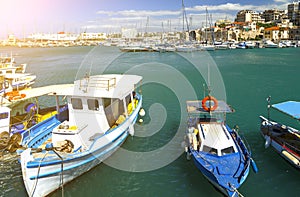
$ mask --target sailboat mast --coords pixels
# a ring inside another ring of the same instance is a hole
[[[183,26],[182,29],[183,27],[182,31],[184,32],[184,29],[185,24],[184,20],[185,22],[184,17],[185,13],[184,15],[185,11],[184,4],[184,0],[182,0],[182,15],[183,19],[182,17],[183,22]]]

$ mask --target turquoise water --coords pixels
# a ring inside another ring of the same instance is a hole
[[[86,73],[98,74],[103,73],[134,73],[142,75],[144,79],[142,90],[144,101],[143,106],[147,113],[143,124],[136,124],[135,131],[137,136],[128,138],[122,147],[127,150],[139,153],[134,160],[129,161],[125,158],[115,165],[111,165],[114,160],[101,164],[64,187],[64,196],[223,196],[202,175],[191,162],[186,160],[181,143],[183,136],[186,117],[185,110],[185,100],[196,99],[195,93],[199,99],[203,99],[203,84],[209,79],[213,95],[220,99],[226,99],[228,103],[232,105],[236,112],[227,116],[227,123],[232,127],[237,124],[250,145],[255,160],[259,169],[259,173],[255,174],[252,170],[239,192],[245,196],[298,196],[300,191],[299,171],[295,169],[285,161],[271,148],[265,150],[263,139],[259,132],[259,115],[267,115],[266,104],[266,98],[271,94],[273,103],[289,100],[299,100],[298,76],[300,72],[299,56],[300,48],[236,50],[221,50],[208,53],[198,52],[185,54],[169,53],[122,53],[116,48],[96,47],[75,47],[72,48],[1,48],[0,52],[13,52],[16,56],[17,63],[28,63],[27,71],[37,75],[36,87],[50,84],[69,83]],[[2,161],[0,167],[0,196],[26,196],[26,192],[23,184],[20,166],[16,161]],[[300,128],[299,123],[291,120],[287,116],[271,111],[272,117]],[[62,190],[52,193],[52,196],[62,196]],[[150,157],[143,157],[150,152],[154,152]],[[164,146],[169,143],[174,146]],[[157,151],[161,146],[163,150]],[[122,166],[116,168],[110,166]]]

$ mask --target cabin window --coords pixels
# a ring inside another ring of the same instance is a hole
[[[83,107],[82,100],[78,98],[71,98],[71,101],[73,109],[83,109]]]
[[[109,125],[112,126],[114,125],[116,121],[119,117],[119,116],[124,114],[125,110],[124,109],[124,105],[122,100],[118,99],[111,99],[111,104],[105,107],[105,112]],[[105,102],[105,98],[103,101]]]
[[[109,98],[103,98],[102,100],[104,108],[108,107],[111,103],[111,99]]]
[[[203,151],[206,152],[210,153],[211,154],[216,154],[217,156],[217,149],[204,145],[203,147]]]
[[[4,113],[0,113],[0,120],[3,119],[7,119],[9,114],[6,112]]]
[[[87,102],[89,111],[90,110],[94,110],[98,111],[99,109],[99,104],[98,100],[94,99],[88,99]]]
[[[224,155],[234,153],[234,150],[232,146],[221,150],[221,154]]]
[[[125,99],[126,105],[128,105],[131,100],[131,94],[130,94],[126,96]]]

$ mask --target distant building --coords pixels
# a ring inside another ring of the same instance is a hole
[[[11,34],[9,35],[8,36],[7,41],[6,41],[8,45],[15,45],[17,40],[16,36],[12,34]]]
[[[238,22],[256,22],[263,23],[264,21],[265,20],[261,18],[259,14],[259,13],[256,12],[252,10],[242,10],[237,13],[237,16],[235,21]]]
[[[293,27],[295,28],[290,28],[289,33],[289,39],[294,40],[300,40],[300,27]]]
[[[28,38],[33,40],[40,41],[57,41],[62,42],[69,41],[73,41],[77,40],[79,36],[78,34],[62,32],[59,32],[55,34],[37,33],[31,34]]]
[[[273,22],[278,21],[282,18],[286,17],[286,11],[282,10],[274,9],[270,9],[272,10],[265,10],[261,15],[261,19],[262,17],[265,21],[266,22]]]
[[[294,2],[290,4],[288,4],[288,17],[294,25],[299,26],[300,26],[300,1],[296,2]]]
[[[81,40],[103,40],[107,39],[107,35],[104,33],[81,33],[79,37]]]
[[[278,26],[274,27],[266,28],[264,31],[264,38],[270,40],[275,41],[279,41],[283,39],[289,39],[289,29],[287,28],[276,27]]]
[[[219,26],[222,25],[226,26],[231,24],[233,22],[231,20],[225,19],[220,19],[215,22],[215,26]]]

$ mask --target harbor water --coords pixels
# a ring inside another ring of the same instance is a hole
[[[1,53],[12,53],[17,63],[27,63],[27,72],[38,75],[34,87],[54,84],[69,83],[87,74],[120,73],[137,74],[144,77],[143,83],[140,89],[143,96],[143,107],[147,113],[142,123],[137,123],[135,127],[136,136],[128,138],[120,150],[108,160],[89,171],[49,196],[78,196],[128,196],[132,197],[149,196],[223,196],[218,190],[213,187],[194,165],[192,161],[188,161],[184,152],[183,142],[187,115],[185,108],[185,100],[202,99],[207,85],[212,91],[212,95],[219,99],[225,100],[235,109],[235,113],[227,115],[227,122],[229,126],[239,125],[240,132],[246,139],[251,148],[253,158],[256,162],[259,171],[256,175],[251,169],[248,177],[238,191],[244,196],[299,196],[300,190],[300,172],[279,156],[272,147],[265,149],[265,143],[260,133],[260,115],[267,116],[267,97],[271,96],[272,103],[290,100],[300,101],[300,90],[299,81],[300,65],[299,60],[300,48],[252,49],[218,50],[210,52],[201,51],[189,53],[166,53],[150,52],[122,53],[118,48],[101,46],[93,47],[33,48],[14,48],[6,47],[0,48]],[[28,196],[23,183],[21,169],[16,156],[0,161],[0,196]],[[271,117],[283,123],[300,128],[299,122],[292,120],[287,115],[282,115],[275,111],[271,111]]]

